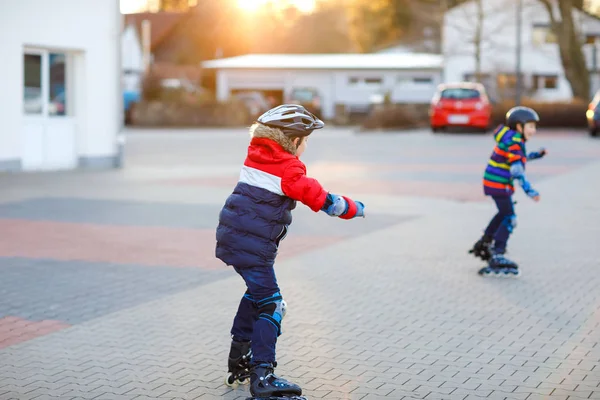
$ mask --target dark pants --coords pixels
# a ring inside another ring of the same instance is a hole
[[[280,311],[281,297],[273,267],[253,267],[251,268],[235,268],[236,272],[244,279],[247,289],[239,304],[238,310],[233,322],[231,333],[234,339],[241,341],[251,341],[252,359],[253,365],[262,362],[274,363],[277,338],[281,332],[280,325],[282,316]]]
[[[512,197],[492,197],[495,202],[498,209],[498,213],[493,218],[486,229],[484,234],[486,238],[494,240],[494,252],[501,254],[505,252],[508,239],[513,230],[516,225],[516,216],[514,210]]]

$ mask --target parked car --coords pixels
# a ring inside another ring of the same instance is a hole
[[[429,110],[431,128],[434,132],[451,127],[464,127],[473,128],[484,132],[488,130],[491,118],[492,108],[489,98],[483,85],[479,83],[465,82],[445,84],[440,84],[431,102],[430,112]]]
[[[314,114],[320,118],[322,110],[321,107],[321,98],[317,89],[313,88],[295,88],[291,90],[291,91],[286,101],[286,103],[298,104],[303,106],[310,112]]]
[[[589,105],[586,114],[588,124],[589,132],[592,137],[597,137],[600,129],[600,89],[595,95]]]

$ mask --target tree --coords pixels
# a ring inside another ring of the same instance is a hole
[[[425,40],[434,41],[433,45],[425,46],[418,51],[441,51],[441,34],[443,22],[443,15],[446,10],[470,0],[348,0],[346,8],[350,21],[350,28],[351,37],[357,47],[366,52],[391,45],[400,41],[409,45],[415,45],[418,49]]]
[[[294,22],[286,29],[285,40],[282,41],[283,47],[283,52],[290,53],[333,53],[354,52],[355,48],[349,35],[349,25],[346,13],[339,11],[343,9],[344,0],[328,0],[317,3],[316,9],[311,13],[304,14],[299,12],[292,20]]]
[[[506,54],[514,54],[514,42],[506,39],[506,28],[511,26],[514,19],[514,14],[511,7],[514,3],[508,5],[503,1],[485,2],[481,0],[475,0],[470,4],[459,9],[452,10],[452,14],[444,20],[445,33],[448,37],[443,53],[446,58],[450,59],[455,56],[468,56],[473,58],[474,67],[473,74],[476,81],[480,82],[484,81],[484,72],[490,73],[492,65],[499,66],[506,63]],[[499,54],[502,54],[502,60],[497,59]],[[496,18],[489,18],[492,14]]]
[[[583,47],[582,35],[574,21],[573,14],[574,8],[583,8],[583,0],[562,0],[555,2],[552,0],[538,0],[546,7],[551,23],[551,27],[557,38],[560,51],[560,55],[565,75],[571,86],[574,97],[582,99],[586,102],[590,97],[590,77],[582,47]]]
[[[349,0],[347,8],[350,24],[350,34],[352,39],[361,52],[369,52],[379,47],[396,42],[402,36],[410,22],[409,0]]]

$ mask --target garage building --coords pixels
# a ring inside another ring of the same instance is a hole
[[[218,100],[225,101],[236,91],[246,90],[276,93],[279,101],[284,101],[294,89],[316,89],[321,99],[322,116],[327,119],[335,118],[336,109],[340,106],[351,109],[366,109],[374,95],[390,94],[392,102],[419,104],[429,103],[442,76],[443,60],[441,55],[429,54],[403,53],[390,54],[372,53],[367,54],[255,54],[207,61],[202,64],[203,68],[216,70],[216,87]]]

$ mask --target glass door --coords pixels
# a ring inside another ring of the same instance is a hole
[[[25,170],[42,170],[71,168],[75,167],[77,162],[75,147],[76,127],[71,108],[70,89],[71,68],[69,62],[70,58],[68,53],[43,49],[25,49],[23,55],[23,108],[24,120],[22,138],[22,165]]]

